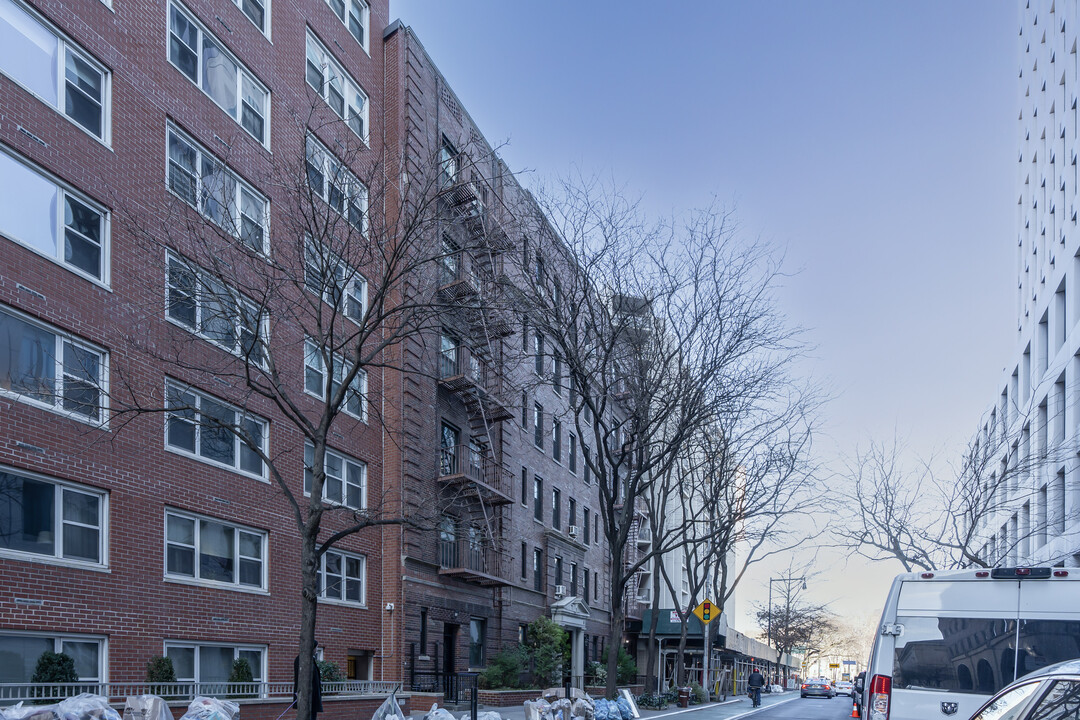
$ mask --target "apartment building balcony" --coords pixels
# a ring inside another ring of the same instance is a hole
[[[442,197],[449,208],[463,218],[483,212],[483,204],[478,183],[472,180],[454,179],[443,192]]]
[[[444,248],[444,254],[439,261],[439,279],[438,296],[444,301],[459,301],[474,297],[480,293],[482,285],[478,271],[478,264],[471,254],[456,248],[448,249]]]
[[[444,343],[439,359],[439,385],[448,391],[459,395],[471,413],[481,415],[486,419],[493,422],[499,422],[511,419],[514,415],[510,405],[499,393],[499,375],[479,356],[469,348],[461,344]]]
[[[508,578],[510,562],[507,557],[489,542],[473,537],[462,538],[447,537],[445,533],[439,539],[439,574],[483,586],[510,585]]]
[[[440,448],[438,475],[438,481],[444,485],[456,487],[464,494],[478,497],[488,504],[501,505],[513,502],[512,494],[512,477],[509,472],[491,453],[473,445],[458,445]]]
[[[514,334],[517,330],[517,321],[508,309],[499,305],[489,305],[482,308],[478,308],[470,314],[469,319],[470,331],[473,337],[484,339],[500,339]]]

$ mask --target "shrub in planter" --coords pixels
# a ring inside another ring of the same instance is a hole
[[[233,662],[228,680],[229,683],[253,683],[253,673],[247,658],[237,658]],[[236,698],[255,697],[254,694],[247,693],[232,694],[230,697]]]
[[[691,704],[700,704],[708,701],[708,695],[699,682],[690,682],[691,694]]]
[[[586,684],[594,686],[602,686],[606,684],[607,674],[606,666],[597,661],[591,661],[585,666]]]
[[[75,668],[73,658],[64,653],[57,653],[50,651],[45,651],[38,659],[31,679],[31,683],[73,683],[78,682],[79,678]],[[75,694],[75,688],[56,688],[55,693],[62,696],[69,696]],[[40,698],[54,693],[49,688],[42,688],[38,690]],[[53,701],[45,699],[36,701],[37,704],[46,704]]]
[[[636,701],[640,708],[648,709],[661,710],[666,709],[668,703],[665,695],[646,692],[636,698]]]
[[[561,683],[563,668],[569,657],[569,636],[564,629],[548,618],[541,616],[528,627],[528,644],[534,664],[534,680],[543,687],[557,686]]]
[[[149,683],[176,683],[175,669],[171,658],[163,656],[152,656],[146,666],[146,681]],[[151,685],[148,689],[150,694],[164,696],[166,700],[171,699],[168,695],[165,687]]]
[[[327,660],[316,661],[320,674],[320,679],[322,683],[333,683],[342,682],[346,679],[343,672],[340,667],[336,662]],[[336,691],[328,691],[323,694],[337,694]]]
[[[624,648],[620,647],[618,652],[617,663],[617,685],[626,685],[633,684],[637,678],[637,670],[636,661]],[[605,668],[607,667],[608,651],[606,647],[601,656],[601,663]]]
[[[527,651],[519,646],[512,646],[503,649],[490,660],[486,669],[480,673],[478,681],[481,687],[485,689],[516,689],[520,687],[520,680],[522,672],[526,669],[528,662]]]

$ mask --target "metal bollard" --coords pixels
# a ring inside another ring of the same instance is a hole
[[[564,697],[567,699],[571,699],[571,694],[572,680],[571,676],[568,675],[564,677]]]
[[[478,688],[476,683],[474,682],[473,686],[470,691],[470,720],[477,720],[478,714]]]

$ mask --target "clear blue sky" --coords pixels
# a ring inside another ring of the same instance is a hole
[[[742,234],[767,240],[786,253],[790,277],[781,295],[781,307],[816,349],[804,370],[826,384],[837,398],[826,408],[822,457],[829,463],[871,438],[907,437],[912,454],[954,456],[994,398],[1014,339],[1019,5],[1001,0],[870,2],[591,2],[556,0],[538,4],[503,0],[391,0],[391,14],[413,28],[479,127],[515,170],[531,170],[540,178],[565,174],[573,167],[608,174],[643,196],[648,207],[662,213],[708,204],[713,195],[736,208]],[[843,614],[866,611],[842,582],[821,583],[818,600],[833,600]],[[853,559],[845,575],[871,574],[882,599],[895,567],[868,569]],[[748,580],[739,600],[742,613],[765,593],[766,567]]]

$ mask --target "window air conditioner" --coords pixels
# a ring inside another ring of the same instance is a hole
[[[566,595],[566,585],[555,585],[555,595],[557,599]]]
[[[579,534],[579,526],[575,525],[570,525],[568,528],[568,534],[570,538],[576,538]]]

